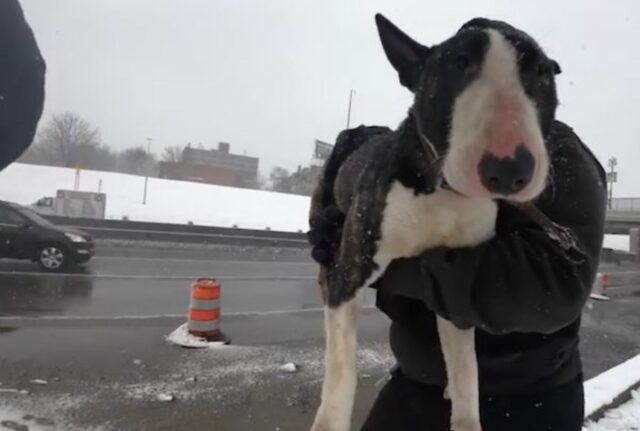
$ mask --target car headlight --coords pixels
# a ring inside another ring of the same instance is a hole
[[[79,243],[86,242],[86,239],[82,236],[77,234],[71,233],[65,233],[65,236],[71,240],[72,242]]]

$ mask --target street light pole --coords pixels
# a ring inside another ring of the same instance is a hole
[[[351,89],[349,93],[348,113],[347,114],[347,123],[346,128],[348,129],[350,125],[350,121],[352,105],[352,100],[354,93],[355,95],[355,90],[353,89]]]
[[[617,158],[613,157],[608,159],[608,166],[610,170],[607,175],[608,189],[609,189],[608,198],[608,208],[612,210],[613,188],[613,183],[617,182],[617,171],[614,170],[617,165]]]
[[[145,167],[145,177],[144,188],[142,204],[146,205],[147,196],[148,182],[149,176],[148,167],[149,166]],[[146,138],[147,142],[147,155],[150,156],[150,150],[152,138],[148,137]]]

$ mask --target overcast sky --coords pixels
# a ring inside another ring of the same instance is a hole
[[[411,103],[411,94],[399,86],[394,70],[388,65],[378,41],[373,15],[380,11],[423,44],[437,43],[452,35],[462,23],[477,15],[506,21],[529,32],[564,69],[559,78],[560,118],[573,126],[604,164],[611,155],[619,159],[619,180],[614,193],[619,196],[640,196],[640,93],[637,86],[640,69],[640,8],[635,1],[540,0],[536,1],[414,1],[182,0],[21,0],[27,17],[33,28],[48,66],[45,119],[55,112],[74,111],[100,128],[104,142],[117,149],[145,143],[145,137],[152,137],[154,153],[166,146],[199,143],[211,148],[221,141],[231,142],[231,151],[259,157],[264,175],[276,164],[291,168],[310,161],[314,138],[330,141],[345,127],[349,89],[356,89],[351,124],[381,124],[396,127]]]

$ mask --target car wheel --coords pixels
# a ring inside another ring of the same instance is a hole
[[[64,268],[68,262],[65,250],[60,246],[53,244],[48,244],[41,247],[38,252],[38,263],[44,270],[53,272],[58,271]]]

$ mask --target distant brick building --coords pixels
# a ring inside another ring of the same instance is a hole
[[[218,149],[199,149],[188,146],[184,148],[181,162],[161,162],[159,176],[163,178],[239,187],[253,187],[257,181],[259,159],[242,155],[230,154],[230,144],[222,142],[218,144]]]

